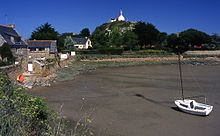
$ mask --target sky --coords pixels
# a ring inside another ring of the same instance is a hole
[[[183,31],[192,28],[211,34],[216,33],[220,35],[220,0],[1,0],[0,13],[0,25],[15,24],[15,27],[24,39],[30,38],[31,33],[39,26],[47,22],[53,26],[59,33],[70,32],[80,33],[83,28],[89,28],[92,33],[97,26],[101,25],[108,22],[109,18],[116,18],[120,13],[121,8],[126,19],[126,20],[133,21],[140,21],[152,23],[159,31],[168,33],[169,34]]]

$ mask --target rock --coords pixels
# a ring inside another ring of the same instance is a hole
[[[56,74],[52,74],[46,77],[38,77],[36,80],[35,85],[38,86],[51,86],[51,84],[49,83],[53,82],[53,80],[58,76]]]

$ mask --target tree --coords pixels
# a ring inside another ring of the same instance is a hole
[[[179,36],[176,34],[172,34],[168,36],[167,40],[168,44],[167,47],[171,49],[172,51],[173,52],[177,54],[179,53],[181,54],[189,49],[189,47],[187,43],[183,38],[184,37]]]
[[[59,34],[55,29],[56,28],[51,27],[53,26],[47,22],[47,23],[44,24],[39,26],[40,27],[35,28],[37,29],[33,31],[31,35],[31,38],[29,39],[33,40],[35,39],[38,40],[57,40],[57,47],[58,51],[65,49],[64,44],[64,38],[61,36]]]
[[[129,50],[135,50],[137,47],[138,40],[138,36],[133,32],[131,31],[127,31],[127,32],[123,34],[123,37],[124,43],[127,47]]]
[[[180,33],[180,35],[185,41],[188,45],[193,45],[191,46],[195,45],[200,46],[203,44],[207,44],[211,43],[211,37],[207,34],[203,32],[193,29],[189,29],[187,30],[186,30]]]
[[[56,31],[55,30],[52,26],[52,25],[47,22],[47,23],[44,24],[36,28],[37,29],[33,31],[31,35],[31,39],[30,37],[31,40],[37,39],[35,40],[57,40],[58,38],[59,33]]]
[[[83,37],[89,37],[90,36],[90,32],[88,28],[85,28],[81,30],[80,35]]]
[[[13,56],[11,50],[10,45],[9,45],[6,43],[4,43],[0,48],[0,54],[2,59],[8,58],[6,59],[9,60],[9,61],[13,59]]]
[[[166,32],[163,32],[159,34],[157,43],[155,47],[157,49],[165,49],[165,48],[167,45],[167,40],[168,36]]]
[[[11,51],[10,45],[9,45],[6,43],[4,43],[0,48],[0,53],[1,57],[4,61],[5,58],[7,61],[13,61],[14,59],[13,55]]]
[[[111,34],[109,36],[109,40],[108,44],[109,46],[113,46],[120,47],[123,43],[123,38],[119,31],[117,30],[113,30]]]
[[[65,48],[74,50],[75,48],[75,46],[73,46],[77,43],[74,41],[73,40],[71,36],[67,36],[64,40],[64,46]]]
[[[144,22],[138,22],[135,26],[134,32],[138,35],[138,42],[142,49],[145,45],[151,45],[156,44],[156,43],[158,39],[158,35],[160,34],[159,30],[157,30],[155,26],[150,23],[147,23],[147,24]]]
[[[98,28],[97,26],[94,32],[93,32],[91,36],[91,40],[93,44],[93,48],[105,47],[108,46],[109,38],[106,31],[104,27],[100,26]]]

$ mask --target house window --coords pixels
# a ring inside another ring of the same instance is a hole
[[[40,51],[45,51],[45,48],[40,47],[39,50]]]
[[[30,51],[36,51],[36,48],[32,48],[34,47],[30,48]]]

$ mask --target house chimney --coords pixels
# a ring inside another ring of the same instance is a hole
[[[8,24],[8,27],[15,28],[15,24]]]

